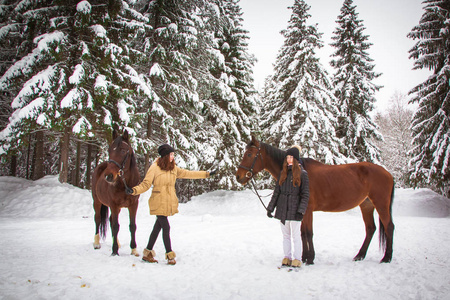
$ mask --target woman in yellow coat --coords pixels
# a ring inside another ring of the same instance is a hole
[[[209,176],[214,175],[215,171],[210,172],[204,171],[190,171],[180,168],[175,164],[174,157],[174,149],[165,143],[158,148],[158,152],[160,156],[152,165],[149,169],[143,181],[138,185],[132,188],[128,188],[127,193],[133,195],[138,195],[145,192],[153,186],[152,194],[148,202],[149,203],[150,215],[157,215],[156,222],[150,235],[147,247],[143,252],[143,260],[148,262],[155,263],[159,262],[155,258],[155,253],[153,247],[162,228],[163,234],[163,240],[166,251],[165,257],[168,261],[168,264],[176,265],[175,254],[171,249],[170,230],[170,225],[167,217],[178,213],[178,200],[175,188],[176,179],[180,178],[187,179],[196,179],[209,178]]]

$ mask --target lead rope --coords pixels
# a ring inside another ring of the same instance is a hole
[[[250,181],[252,183],[254,191],[255,191],[255,193],[258,197],[261,203],[267,212],[267,207],[264,203],[256,188],[256,185],[255,185],[253,177],[252,177]],[[271,195],[268,195],[265,197],[269,196]]]

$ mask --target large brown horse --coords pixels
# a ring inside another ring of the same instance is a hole
[[[110,224],[113,238],[112,255],[118,255],[119,244],[118,239],[119,226],[118,217],[122,207],[127,207],[129,211],[131,240],[130,246],[132,250],[131,255],[140,256],[136,250],[135,231],[136,233],[136,212],[137,214],[139,196],[132,196],[125,193],[126,186],[132,187],[138,184],[140,180],[139,172],[133,150],[130,145],[128,132],[126,130],[121,137],[114,130],[113,141],[108,150],[109,156],[109,160],[98,165],[94,171],[92,181],[92,194],[94,202],[96,233],[94,240],[94,249],[100,249],[100,236],[105,237],[107,229],[108,207],[111,209]]]
[[[384,256],[381,262],[390,262],[392,258],[394,226],[391,213],[394,193],[394,183],[392,175],[382,167],[374,164],[365,162],[339,165],[327,165],[308,158],[303,158],[304,166],[309,175],[310,189],[310,197],[308,207],[301,225],[301,231],[303,247],[302,261],[312,265],[315,257],[313,242],[313,211],[342,212],[360,206],[366,230],[366,237],[358,254],[354,257],[355,261],[364,260],[367,250],[376,229],[373,214],[375,208],[378,212],[380,227],[379,231],[380,245],[385,251]],[[269,145],[260,142],[252,136],[252,141],[248,144],[242,161],[236,173],[237,181],[244,185],[256,174],[265,169],[277,180],[281,171],[286,152]]]

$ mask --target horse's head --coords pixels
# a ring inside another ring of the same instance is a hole
[[[261,147],[260,142],[252,135],[252,140],[247,146],[242,160],[237,170],[236,174],[236,178],[238,182],[244,185],[255,175],[259,172],[264,169],[263,158],[262,159]]]
[[[108,165],[104,173],[105,175],[105,180],[110,183],[114,183],[117,182],[118,177],[122,177],[125,171],[129,169],[132,159],[133,152],[132,148],[129,143],[129,133],[125,130],[122,136],[118,135],[115,130],[113,136],[114,140],[108,149],[109,157]]]

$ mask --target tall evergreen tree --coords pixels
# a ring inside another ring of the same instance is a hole
[[[219,167],[221,180],[215,183],[216,187],[225,188],[235,188],[234,169],[243,148],[241,141],[249,138],[249,115],[255,107],[251,100],[253,89],[251,74],[252,58],[247,52],[246,31],[242,29],[240,8],[235,0],[193,1],[140,1],[141,11],[147,15],[154,29],[148,37],[149,41],[148,45],[150,78],[155,95],[149,113],[152,131],[149,137],[156,147],[159,143],[168,142],[180,150],[177,163],[184,167],[195,168],[204,168]],[[200,183],[188,183],[194,186],[197,193],[205,190]]]
[[[211,45],[212,60],[209,72],[210,76],[205,81],[209,93],[204,95],[207,109],[207,117],[212,123],[211,130],[215,131],[219,139],[216,149],[216,158],[220,173],[220,181],[217,187],[221,188],[232,189],[240,186],[235,180],[235,166],[239,164],[243,153],[245,142],[250,139],[251,121],[255,111],[255,94],[252,75],[252,67],[255,59],[248,52],[248,32],[242,26],[242,13],[237,0],[216,0],[214,5],[220,13],[216,17],[216,22],[207,21],[209,31],[213,33],[213,39]]]
[[[199,44],[198,34],[197,2],[190,0],[186,1],[168,0],[149,0],[139,2],[140,10],[149,20],[149,24],[154,28],[145,36],[145,48],[148,58],[147,70],[153,91],[153,96],[145,114],[148,118],[146,129],[154,154],[157,146],[162,143],[170,143],[177,149],[181,150],[177,162],[184,167],[198,168],[198,163],[195,152],[199,147],[192,138],[195,123],[200,123],[204,121],[200,113],[202,106],[197,90],[198,82],[194,76],[193,56]]]
[[[300,144],[303,148],[303,155],[321,160],[327,163],[341,163],[345,161],[340,152],[341,145],[337,138],[334,126],[338,111],[335,105],[336,100],[332,93],[332,88],[326,71],[320,63],[314,51],[323,46],[321,35],[315,26],[307,25],[306,21],[310,16],[308,12],[310,8],[303,0],[295,0],[287,29],[281,32],[285,39],[283,45],[278,54],[274,68],[275,73],[266,83],[264,99],[264,114],[261,125],[268,142],[282,148],[287,148],[294,144]]]
[[[332,46],[336,48],[331,64],[336,70],[332,79],[340,111],[337,134],[343,141],[346,146],[344,153],[347,157],[360,161],[379,162],[380,152],[373,140],[383,139],[369,113],[374,109],[375,100],[374,95],[381,87],[376,85],[371,81],[382,75],[373,71],[375,66],[367,51],[372,44],[368,42],[369,37],[364,34],[365,27],[359,18],[352,0],[345,0],[341,9],[341,13],[336,21],[338,25],[334,33]]]
[[[446,196],[450,198],[450,0],[424,0],[424,12],[418,25],[413,28],[408,37],[414,40],[418,40],[414,46],[409,52],[411,58],[415,59],[414,69],[420,69],[427,68],[434,72],[429,78],[417,86],[409,93],[413,95],[411,102],[418,104],[418,108],[413,117],[411,127],[414,147],[411,153],[413,157],[410,162],[410,180],[415,185],[430,184],[441,190]]]
[[[27,31],[32,24],[35,34],[31,51],[7,70],[0,80],[0,90],[6,91],[22,80],[27,81],[19,85],[21,89],[12,102],[14,111],[7,126],[0,134],[2,145],[1,152],[9,152],[26,142],[26,136],[37,129],[51,132],[62,138],[61,157],[63,161],[62,174],[66,172],[68,143],[70,136],[76,136],[81,139],[95,139],[106,144],[112,127],[129,128],[139,127],[132,118],[136,101],[136,95],[148,92],[149,88],[132,65],[143,56],[130,47],[129,41],[149,29],[146,18],[129,8],[128,2],[120,0],[106,1],[65,1],[61,0],[47,1],[23,0],[15,8],[25,19]],[[68,180],[65,174],[59,179]]]

